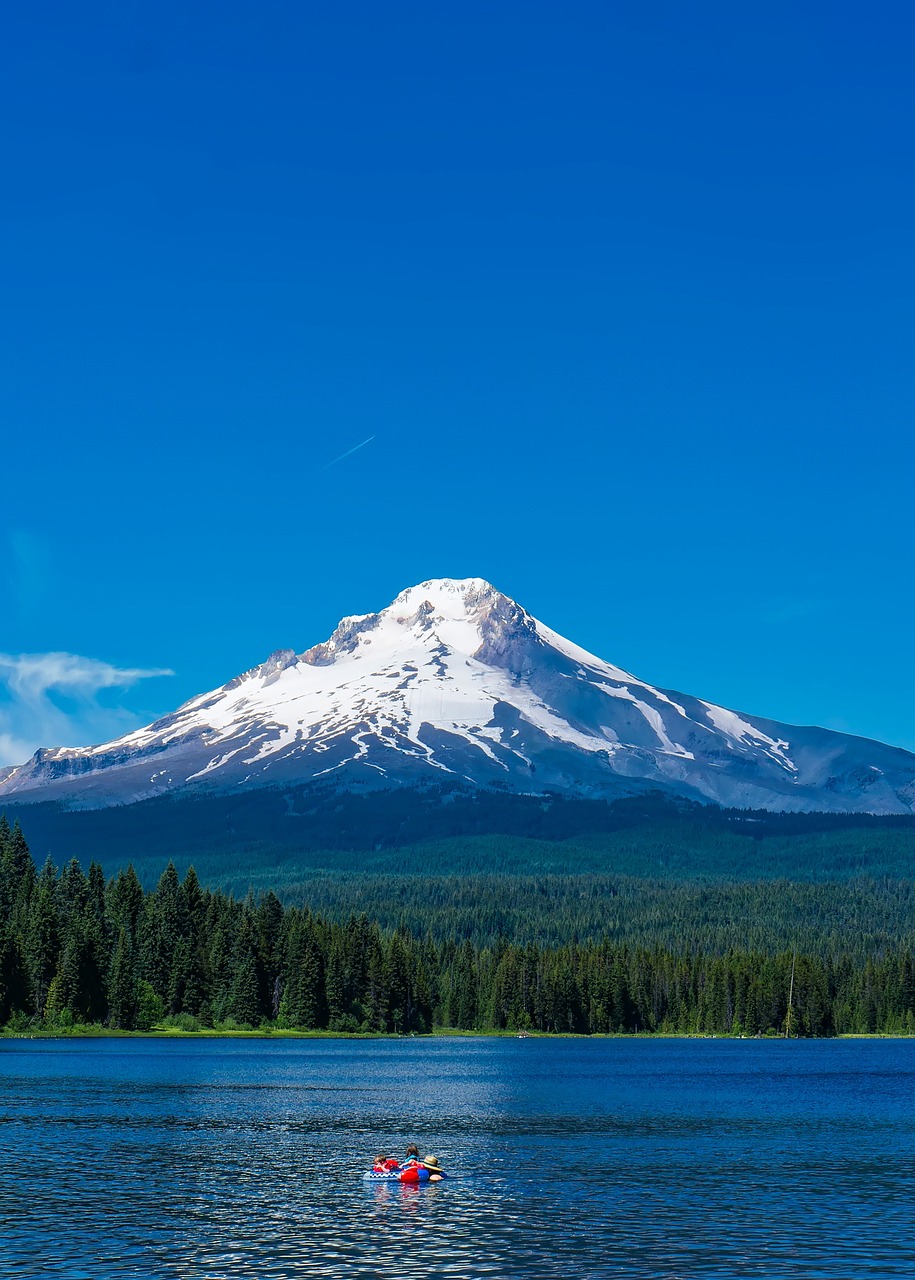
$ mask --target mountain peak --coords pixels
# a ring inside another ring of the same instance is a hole
[[[651,787],[738,807],[915,812],[915,757],[903,751],[820,729],[801,729],[733,712],[685,694],[655,688],[579,647],[547,627],[482,578],[439,578],[410,586],[379,612],[343,617],[329,638],[300,654],[284,648],[216,690],[202,694],[155,723],[100,746],[40,751],[28,764],[0,772],[0,793],[92,804],[128,803],[148,795],[206,786],[222,790],[338,779],[338,785],[391,785],[431,778],[526,791],[616,796]]]
[[[369,650],[374,654],[381,648],[410,646],[411,642],[444,644],[469,658],[487,641],[486,622],[496,613],[514,613],[527,618],[523,610],[482,578],[453,579],[444,578],[425,581],[402,591],[388,606],[377,613],[344,617],[327,641],[313,647],[301,655],[302,661],[313,666],[326,666]]]
[[[389,606],[389,610],[403,610],[414,612],[420,605],[428,602],[435,612],[447,618],[465,617],[484,608],[502,595],[486,580],[474,577],[463,579],[444,578],[428,580],[403,590]]]

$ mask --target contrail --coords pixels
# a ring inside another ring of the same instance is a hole
[[[375,434],[336,458],[324,465],[320,470],[325,470],[343,460],[375,439]]]

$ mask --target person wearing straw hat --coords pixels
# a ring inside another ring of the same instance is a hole
[[[428,1172],[430,1182],[437,1182],[442,1180],[447,1176],[441,1168],[438,1159],[434,1156],[430,1155],[425,1157],[422,1161],[422,1165]]]

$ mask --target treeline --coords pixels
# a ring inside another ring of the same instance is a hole
[[[860,878],[852,881],[816,883],[781,880],[743,882],[695,881],[589,874],[499,875],[485,872],[472,876],[452,874],[373,875],[362,872],[313,873],[285,883],[280,893],[285,904],[303,904],[335,921],[365,913],[385,931],[397,929],[420,936],[429,931],[437,941],[471,939],[478,947],[491,948],[504,938],[530,940],[552,949],[575,937],[581,942],[609,940],[635,947],[721,954],[734,946],[769,953],[796,947],[815,956],[849,956],[857,962],[897,947],[915,947],[915,883],[910,879]],[[251,887],[258,893],[277,887],[268,870],[221,887],[242,896]],[[445,857],[429,861],[430,869],[449,865]]]
[[[579,1033],[676,1032],[731,1034],[781,1033],[789,1025],[795,1035],[915,1031],[915,967],[910,949],[894,950],[866,959],[730,949],[722,953],[628,946],[609,939],[547,947],[498,939],[489,947],[395,928],[386,932],[364,914],[333,923],[302,906],[285,907],[273,892],[241,900],[203,888],[192,869],[181,880],[170,863],[154,891],[145,891],[131,867],[108,880],[94,861],[86,874],[75,859],[60,874],[49,859],[38,872],[21,831],[0,819],[0,1024],[19,1031],[32,1024],[61,1029],[80,1023],[141,1031],[165,1023],[186,1029],[262,1027],[418,1033],[440,1026],[471,1030],[518,1029]]]

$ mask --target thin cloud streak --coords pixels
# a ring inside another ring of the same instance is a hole
[[[320,470],[325,471],[343,460],[373,441],[377,437],[374,435],[358,444],[343,454],[324,465]]]
[[[105,740],[135,728],[140,718],[126,708],[105,706],[97,699],[101,691],[109,689],[127,689],[143,679],[174,675],[172,669],[120,668],[102,661],[64,652],[13,655],[0,653],[0,764],[20,764],[40,746],[78,745]],[[70,708],[66,710],[55,701],[55,695],[66,700]]]

